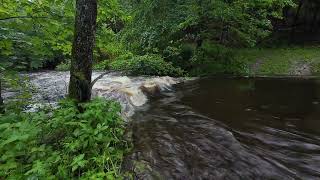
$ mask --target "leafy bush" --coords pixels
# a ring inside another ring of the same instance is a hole
[[[168,46],[163,52],[163,56],[164,56],[166,61],[171,62],[172,62],[175,67],[179,67],[186,71],[189,71],[192,67],[192,63],[191,61],[195,51],[196,47],[193,45],[191,44],[185,43],[183,44],[182,44],[178,47]]]
[[[312,70],[313,74],[318,75],[320,74],[320,63],[319,62],[315,62],[311,64],[312,66]]]
[[[0,115],[0,155],[0,177],[7,179],[102,179],[113,179],[122,177],[120,170],[124,154],[129,150],[129,145],[124,136],[124,131],[125,125],[119,114],[120,109],[120,105],[116,102],[98,99],[86,104],[81,104],[77,107],[74,102],[68,101],[61,102],[59,108],[55,110],[45,110],[34,113],[12,113],[8,112],[4,115]]]
[[[240,75],[244,74],[248,74],[248,68],[246,64],[242,59],[238,58],[233,50],[229,48],[225,47],[221,45],[207,43],[203,43],[205,44],[198,50],[196,55],[193,58],[192,66],[194,67],[191,72],[192,75],[200,75],[225,74]]]
[[[111,61],[107,60],[106,60],[104,61],[103,61],[99,63],[93,65],[93,69],[96,70],[108,70],[109,69],[109,65]]]
[[[180,68],[175,68],[171,63],[164,61],[164,60],[161,56],[153,54],[149,54],[149,55],[140,56],[126,57],[119,58],[119,59],[115,61],[110,64],[111,69],[128,72],[129,73],[133,75],[154,75],[161,76],[165,75],[174,76],[182,76],[186,73]]]
[[[71,64],[69,60],[68,62],[66,62],[59,64],[56,68],[57,71],[69,71],[71,66]]]
[[[115,60],[111,59],[107,59],[109,60],[105,60],[98,63],[94,64],[93,69],[96,70],[109,70],[110,68],[110,64]],[[130,52],[122,52],[124,53],[120,56],[119,56],[116,58],[114,59],[123,59],[121,60],[132,58],[133,56],[134,55]]]
[[[35,90],[33,85],[29,82],[29,78],[26,76],[22,76],[15,71],[13,70],[6,70],[6,71],[2,73],[0,72],[1,77],[0,78],[2,85],[1,89],[2,88],[10,92],[10,91],[15,93],[12,94],[8,96],[5,104],[5,108],[8,109],[13,112],[20,112],[26,108],[31,102],[32,104],[32,93]]]

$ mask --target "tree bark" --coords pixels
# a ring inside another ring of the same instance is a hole
[[[70,74],[69,93],[69,97],[78,101],[79,102],[85,102],[91,100],[91,80],[92,72],[93,54],[93,50],[95,42],[96,21],[97,15],[97,0],[76,0],[76,12],[75,23],[74,36]]]
[[[293,42],[294,40],[295,30],[297,23],[297,22],[299,19],[301,9],[303,4],[303,0],[300,0],[299,3],[296,14],[295,15],[293,22],[291,27],[292,27],[290,35],[290,41]]]
[[[318,5],[313,5],[316,7],[313,8],[314,12],[311,24],[310,25],[310,32],[317,32],[317,25],[316,27],[318,14],[319,11],[318,10],[320,6],[318,8]]]

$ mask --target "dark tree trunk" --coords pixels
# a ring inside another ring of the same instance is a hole
[[[2,86],[1,81],[1,76],[0,79],[0,114],[4,113],[5,109],[4,110],[4,105],[2,96],[1,92],[2,88],[1,84]]]
[[[26,69],[27,71],[31,71],[32,70],[31,63],[31,59],[28,57],[26,57]]]
[[[299,3],[298,8],[297,6],[297,11],[294,18],[291,29],[290,40],[292,43],[294,40],[295,32],[295,28],[297,28],[296,26],[299,19],[301,9],[303,4],[303,0],[300,0]]]
[[[73,46],[72,53],[72,59],[70,73],[69,93],[69,97],[78,101],[79,102],[85,102],[91,100],[91,78],[92,72],[93,54],[93,50],[95,42],[96,21],[97,15],[97,0],[76,0],[76,10],[75,25]]]
[[[314,9],[313,7],[314,12],[311,24],[310,25],[310,32],[316,32],[317,30],[317,26],[316,28],[318,13],[318,7],[319,9],[318,5],[315,5]]]

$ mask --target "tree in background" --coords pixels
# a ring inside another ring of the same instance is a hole
[[[73,1],[63,1],[59,0],[55,1],[41,1],[41,3],[33,1],[25,0],[14,1],[10,0],[2,0],[0,8],[0,50],[0,77],[1,83],[0,90],[5,87],[7,88],[22,89],[21,79],[17,74],[18,71],[24,70],[28,71],[42,67],[45,62],[50,61],[56,57],[62,55],[67,56],[71,51],[71,43],[73,31],[73,27],[68,24],[72,24],[74,15],[72,10],[73,6]],[[2,98],[0,93],[0,111],[4,111],[3,96]]]
[[[137,51],[157,53],[162,51],[169,46],[173,46],[185,42],[197,41],[201,44],[198,40],[207,40],[213,43],[220,44],[227,46],[254,46],[260,40],[269,35],[272,31],[272,27],[271,18],[282,18],[283,7],[293,6],[292,0],[265,0],[257,1],[235,0],[231,1],[221,0],[188,0],[182,1],[160,0],[153,0],[137,1],[131,0],[129,6],[132,11],[133,19],[132,23],[128,25],[125,31],[124,36],[125,41],[127,41],[130,48],[137,49]]]
[[[54,69],[56,65],[62,62],[69,64],[71,57],[75,15],[74,6],[75,8],[75,1],[55,0],[42,0],[41,2],[25,0],[14,1],[10,0],[2,0],[0,8],[0,46],[1,50],[0,55],[0,64],[4,61],[9,61],[20,66],[18,70],[32,70],[40,68],[50,69]],[[121,45],[117,43],[116,34],[122,29],[129,16],[123,10],[118,0],[99,0],[99,5],[97,21],[97,31],[96,46],[94,52],[95,59],[102,60],[110,59],[121,54],[122,49]]]
[[[15,69],[24,70],[30,70],[42,67],[45,62],[53,61],[54,57],[67,56],[72,53],[71,52],[73,29],[72,23],[74,19],[73,5],[74,6],[73,1],[51,1],[47,0],[36,3],[35,1],[21,0],[17,1],[3,0],[0,9],[0,21],[1,25],[0,32],[0,47],[5,47],[6,51],[0,53],[0,57],[1,61],[9,61],[20,67]]]
[[[72,52],[72,59],[70,72],[69,95],[70,98],[78,100],[80,102],[85,102],[91,100],[91,81],[92,71],[93,55],[93,51],[95,43],[96,22],[97,16],[97,0],[76,0],[76,12],[75,21],[74,38]]]
[[[16,1],[8,0],[2,0],[0,8],[0,65],[2,75],[2,88],[11,86],[6,82],[10,81],[7,76],[8,72],[25,70],[30,71],[45,68],[54,69],[58,63],[65,62],[69,67],[72,51],[72,42],[74,35],[74,28],[75,12],[74,14],[75,1],[55,0],[56,1],[44,0],[39,3],[35,1],[23,0]],[[118,0],[99,0],[100,5],[98,10],[97,25],[97,37],[96,46],[94,52],[95,59],[99,61],[112,59],[122,54],[124,48],[117,41],[117,34],[123,27],[125,22],[129,20],[129,16],[122,10]]]
[[[237,0],[187,0],[183,1],[161,0],[148,0],[140,1],[130,0],[125,5],[132,16],[132,21],[123,29],[122,36],[123,41],[132,52],[142,55],[149,54],[159,54],[168,62],[172,62],[175,67],[179,67],[187,71],[193,71],[195,67],[201,65],[200,69],[206,68],[210,64],[215,67],[210,69],[218,69],[223,70],[227,67],[231,67],[234,59],[229,51],[233,48],[253,47],[270,35],[273,32],[272,19],[282,19],[283,8],[294,5],[293,0],[261,0],[257,1]],[[240,69],[246,68],[239,64]]]

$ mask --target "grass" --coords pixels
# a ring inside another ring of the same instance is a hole
[[[272,48],[250,49],[244,49],[236,50],[237,58],[239,58],[250,67],[252,67],[256,64],[255,73],[253,69],[254,68],[250,68],[250,74],[263,75],[288,75],[293,65],[297,63],[306,63],[311,65],[312,73],[315,74],[320,74],[320,47],[302,47],[280,48]]]

